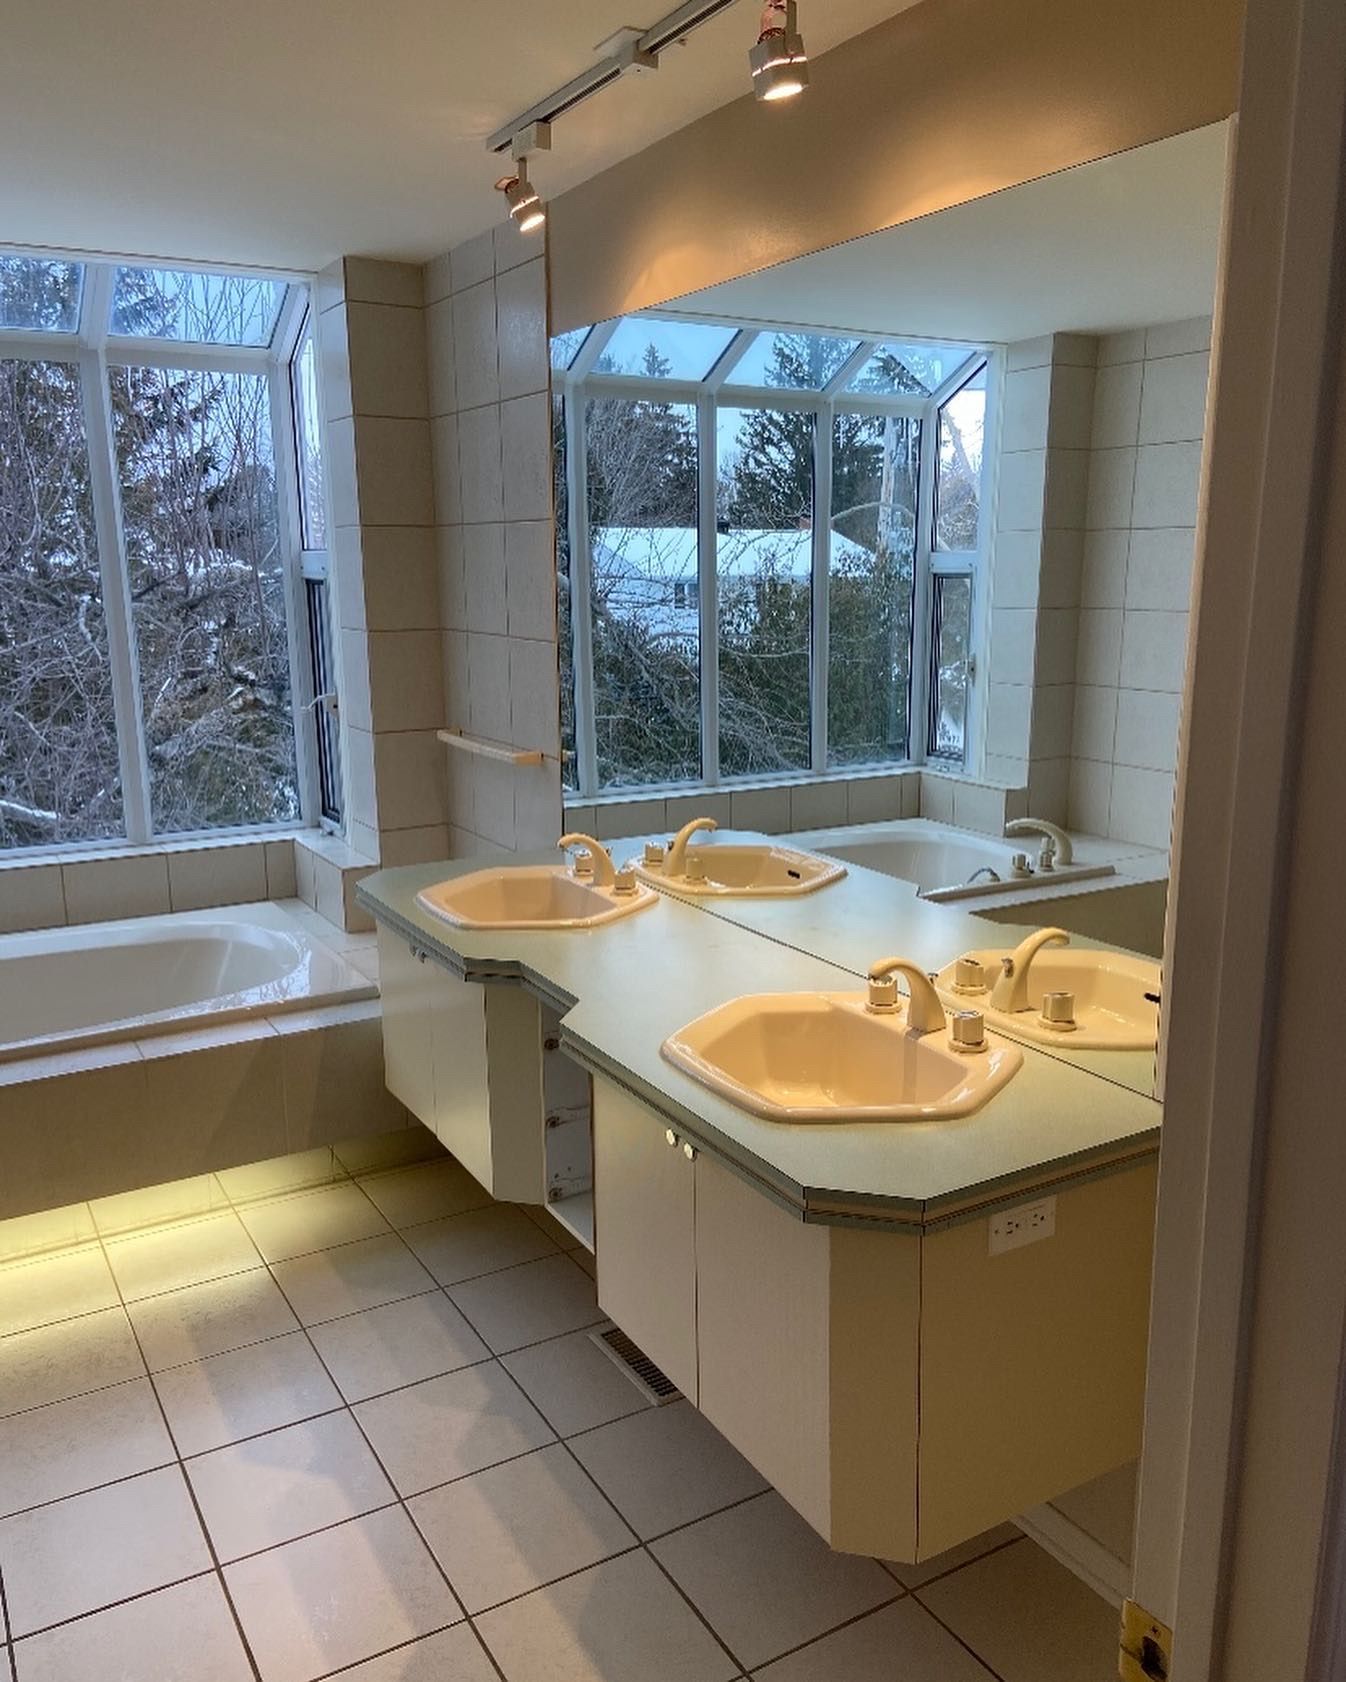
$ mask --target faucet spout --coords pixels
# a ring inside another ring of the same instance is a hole
[[[688,822],[671,841],[665,863],[664,874],[670,878],[684,875],[686,868],[686,856],[689,840],[699,831],[712,832],[719,828],[716,820],[706,817],[699,817]]]
[[[1040,929],[1026,938],[1012,953],[1001,959],[1001,974],[991,991],[990,1002],[992,1009],[1006,1013],[1022,1012],[1031,1008],[1028,988],[1031,966],[1038,953],[1048,946],[1067,946],[1070,941],[1069,932],[1058,928]]]
[[[596,886],[610,888],[615,885],[617,877],[616,869],[610,854],[602,843],[583,833],[572,833],[561,837],[557,845],[560,850],[568,853],[571,849],[583,848],[588,851],[593,861]]]
[[[938,1033],[946,1028],[946,1018],[943,1005],[927,974],[914,962],[898,957],[883,960],[871,966],[869,973],[871,1004],[884,982],[901,974],[905,978],[910,999],[907,1019],[909,1027],[921,1034]],[[889,1002],[885,1008],[891,1010],[893,1005]]]
[[[1044,844],[1040,857],[1040,867],[1048,871],[1058,865],[1067,866],[1073,863],[1073,843],[1071,837],[1059,826],[1048,821],[1030,817],[1006,822],[1004,833],[1009,836],[1034,834],[1044,837]]]

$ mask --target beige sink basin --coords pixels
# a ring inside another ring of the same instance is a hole
[[[668,875],[664,865],[650,866],[634,860],[637,873],[647,882],[660,883],[682,892],[713,896],[778,897],[812,893],[847,875],[845,866],[834,860],[779,845],[697,842],[687,847],[686,862],[692,874]]]
[[[659,898],[649,887],[638,884],[634,893],[619,896],[611,889],[576,880],[564,865],[489,868],[441,883],[420,892],[416,898],[423,908],[457,926],[470,929],[501,930],[581,929],[597,926],[647,908]]]
[[[947,1002],[984,1011],[988,1026],[1045,1046],[1086,1050],[1153,1050],[1158,1043],[1159,1007],[1152,996],[1160,991],[1160,965],[1150,960],[1125,954],[1071,947],[1042,950],[1033,958],[1029,975],[1030,1009],[1007,1014],[991,1006],[989,992],[968,993],[954,990],[955,964],[947,965],[935,978],[935,985]],[[1041,1018],[1044,996],[1061,993],[1074,994],[1074,1027],[1049,1024]],[[1000,973],[1001,959],[1009,955],[1006,949],[987,949],[966,954],[982,962],[990,985]]]
[[[750,994],[698,1018],[663,1043],[663,1056],[703,1085],[754,1114],[783,1123],[841,1123],[947,1120],[972,1114],[1004,1087],[1022,1065],[1022,1053],[1012,1046],[988,1040],[989,1050],[969,1055],[951,1051],[945,1033],[921,1035],[907,1029],[905,1009],[894,1016],[870,1013],[865,993],[827,994]]]

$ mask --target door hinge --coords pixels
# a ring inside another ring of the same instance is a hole
[[[1124,1603],[1122,1615],[1119,1668],[1120,1682],[1170,1682],[1173,1641],[1172,1630],[1155,1618],[1135,1601],[1128,1600]]]

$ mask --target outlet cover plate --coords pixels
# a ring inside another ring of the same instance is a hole
[[[1057,1199],[1053,1196],[1003,1211],[989,1218],[989,1255],[994,1256],[1048,1239],[1055,1235]]]

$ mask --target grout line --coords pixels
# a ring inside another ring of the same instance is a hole
[[[925,1613],[929,1616],[961,1647],[994,1678],[996,1682],[1008,1682],[1001,1672],[997,1671],[943,1618],[922,1600],[916,1591],[912,1591],[912,1597]]]
[[[1027,1539],[1025,1535],[1021,1533],[968,1558],[926,1579],[908,1591],[915,1596],[936,1584],[961,1571]]]
[[[124,1596],[99,1606],[26,1632],[13,1640],[15,1648],[30,1640],[84,1622],[101,1614],[140,1602],[171,1589],[217,1576],[217,1572],[210,1567],[136,1593]]]
[[[763,1668],[812,1648],[833,1636],[856,1625],[910,1597],[903,1589],[898,1594],[886,1599],[862,1612],[847,1618],[833,1627],[798,1644],[759,1662],[758,1668]]]

